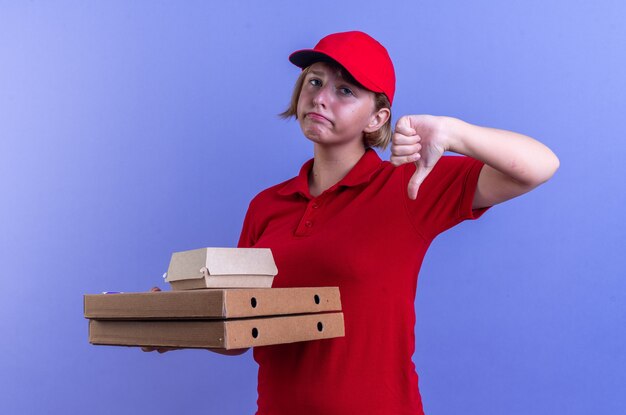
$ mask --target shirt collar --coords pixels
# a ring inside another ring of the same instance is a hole
[[[363,156],[359,160],[355,166],[350,170],[346,176],[330,189],[332,189],[342,186],[347,187],[355,186],[369,182],[372,176],[378,169],[382,163],[382,161],[374,149],[367,149]],[[277,192],[281,195],[289,195],[298,193],[307,198],[311,198],[309,191],[308,180],[309,173],[313,167],[314,159],[311,159],[304,163],[299,172],[298,176],[287,182],[285,186]]]

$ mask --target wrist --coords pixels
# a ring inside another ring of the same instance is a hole
[[[442,134],[445,138],[445,150],[461,154],[466,154],[466,148],[465,137],[468,137],[467,131],[471,125],[459,119],[451,117],[443,116],[442,119]]]

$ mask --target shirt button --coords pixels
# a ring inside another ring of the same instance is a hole
[[[315,209],[319,208],[319,205],[317,203],[313,203],[312,206],[313,209]]]
[[[305,222],[305,226],[309,228],[311,228],[313,225],[312,221],[308,220]]]

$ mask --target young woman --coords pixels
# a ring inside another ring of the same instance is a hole
[[[476,126],[454,118],[412,114],[398,119],[392,136],[390,122],[396,82],[393,65],[384,46],[363,32],[347,32],[328,35],[313,48],[292,53],[290,61],[303,69],[296,83],[290,107],[283,115],[296,117],[305,137],[313,142],[314,158],[303,165],[297,177],[260,192],[250,203],[238,246],[271,248],[279,271],[273,287],[318,286],[340,286],[346,335],[342,338],[254,348],[254,359],[259,363],[258,394],[258,414],[423,414],[412,355],[414,351],[414,301],[418,272],[429,244],[440,233],[466,219],[477,219],[487,208],[525,193],[549,179],[558,168],[559,160],[546,146],[521,134]],[[382,161],[372,147],[385,148],[391,140],[391,162]],[[442,156],[448,150],[464,156]]]

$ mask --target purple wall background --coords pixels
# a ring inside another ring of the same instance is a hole
[[[328,32],[356,29],[366,30],[386,44],[396,65],[398,84],[394,114],[427,113],[457,116],[470,122],[520,131],[542,140],[560,156],[561,169],[550,183],[531,194],[493,209],[478,222],[465,223],[437,239],[425,260],[417,293],[416,360],[427,414],[626,414],[626,249],[623,211],[626,201],[624,174],[626,92],[626,4],[618,1],[531,1],[519,2],[475,1],[349,2],[123,2],[0,2],[0,259],[3,285],[0,291],[0,414],[89,413],[95,414],[252,413],[256,406],[256,366],[250,354],[231,358],[196,350],[151,355],[134,349],[89,346],[81,296],[106,290],[141,291],[158,284],[173,251],[209,246],[235,246],[248,201],[261,189],[293,176],[313,151],[295,124],[275,117],[286,105],[297,70],[285,59],[292,50],[310,46]]]

